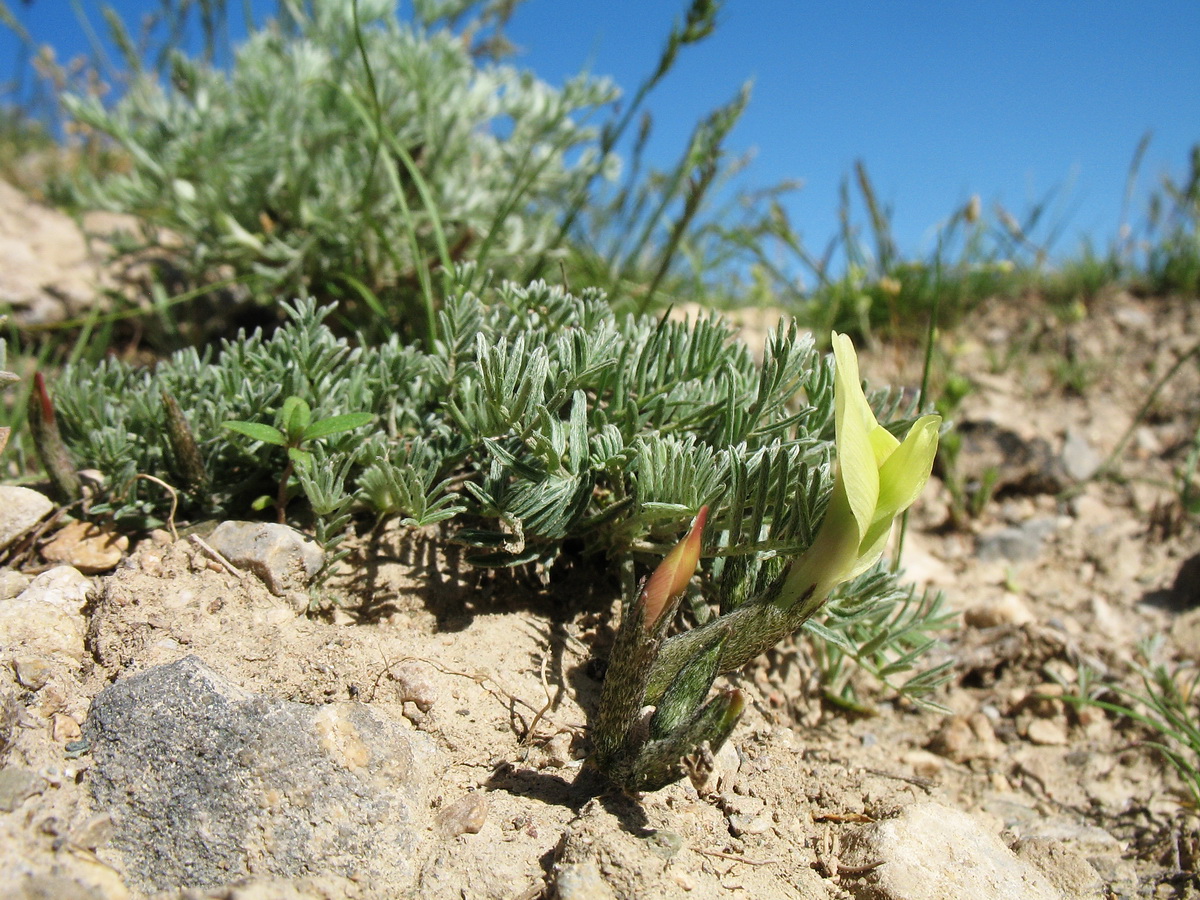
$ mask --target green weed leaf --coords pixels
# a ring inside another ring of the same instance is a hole
[[[274,427],[259,423],[236,421],[226,421],[221,424],[225,428],[264,443],[280,446],[287,446],[287,441],[285,435]]]
[[[308,441],[338,433],[352,430],[364,426],[373,420],[374,416],[369,413],[347,413],[326,418],[313,423],[303,430],[302,439]]]

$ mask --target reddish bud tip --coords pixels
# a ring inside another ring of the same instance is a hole
[[[37,392],[41,407],[42,421],[48,424],[55,422],[55,415],[53,405],[50,396],[46,387],[44,378],[41,372],[36,372],[34,376],[34,385]]]
[[[664,613],[685,590],[694,572],[700,557],[703,539],[703,530],[707,519],[708,507],[704,506],[699,511],[688,534],[671,551],[663,560],[648,580],[641,594],[645,609],[644,623],[647,629],[653,628]]]

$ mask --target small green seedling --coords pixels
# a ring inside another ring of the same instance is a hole
[[[259,442],[286,448],[287,462],[281,476],[276,501],[276,506],[279,522],[284,522],[288,496],[288,485],[296,469],[306,469],[313,464],[313,452],[305,447],[312,441],[358,428],[370,422],[374,416],[368,413],[347,413],[313,421],[310,407],[304,399],[289,395],[280,409],[277,427],[260,423],[240,421],[225,421],[222,426]]]
[[[1141,689],[1099,681],[1094,672],[1086,667],[1080,668],[1076,685],[1072,686],[1060,681],[1067,690],[1061,698],[1077,707],[1091,706],[1138,723],[1153,735],[1145,744],[1160,753],[1176,770],[1183,781],[1193,806],[1200,807],[1200,668],[1186,662],[1173,666],[1151,661],[1161,651],[1162,637],[1158,636],[1138,645],[1138,655],[1144,660],[1134,664],[1134,671],[1141,683]]]

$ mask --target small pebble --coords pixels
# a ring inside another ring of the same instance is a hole
[[[761,798],[732,794],[722,794],[719,800],[726,815],[730,830],[735,837],[747,834],[761,834],[768,830],[773,823],[772,817],[766,809],[766,802]]]
[[[18,808],[30,797],[43,791],[46,786],[45,781],[34,772],[17,766],[10,765],[0,770],[0,812],[12,812]]]
[[[142,572],[153,577],[160,577],[164,575],[164,570],[162,562],[162,556],[156,553],[147,551],[138,553],[136,561]]]
[[[565,864],[558,867],[555,880],[555,886],[559,900],[615,900],[614,892],[604,879],[595,863],[589,861],[585,862]]]
[[[71,834],[72,843],[90,850],[94,850],[107,844],[111,839],[114,833],[114,824],[111,816],[106,813],[101,813],[90,818],[82,825],[73,830]]]
[[[474,792],[466,795],[442,810],[438,815],[438,827],[446,837],[456,837],[462,834],[478,834],[486,822],[488,807],[485,795],[481,792]]]
[[[29,585],[32,579],[28,574],[4,567],[0,572],[0,601],[14,598],[23,592]]]
[[[82,735],[81,726],[73,717],[65,713],[55,713],[52,717],[52,737],[56,743],[64,745],[80,739]]]
[[[93,590],[92,581],[71,566],[57,566],[36,576],[16,599],[21,602],[33,602],[46,603],[74,613],[81,612]]]
[[[1026,737],[1034,744],[1046,746],[1062,746],[1069,743],[1068,733],[1065,724],[1058,720],[1052,719],[1039,718],[1030,722],[1026,730]]]
[[[436,702],[438,697],[437,689],[426,666],[416,662],[408,662],[397,665],[390,670],[390,676],[397,686],[398,698],[401,702],[413,702],[421,712],[428,712]]]
[[[681,835],[668,829],[656,829],[644,838],[646,843],[652,853],[664,859],[671,859],[683,848],[684,841]]]
[[[64,656],[80,662],[86,655],[85,638],[88,625],[81,611],[90,590],[90,583],[87,578],[71,567],[60,566],[38,575],[19,596],[0,604],[0,647],[21,653],[28,658],[39,657],[59,662]],[[34,684],[40,677],[30,671],[28,675]]]
[[[333,610],[330,616],[330,621],[332,625],[342,627],[355,625],[358,620],[346,610],[338,608]]]
[[[901,762],[911,767],[915,775],[922,778],[932,779],[940,775],[945,765],[942,758],[926,750],[915,749],[904,753],[901,757]]]
[[[1085,435],[1077,429],[1070,429],[1067,433],[1060,460],[1066,473],[1073,481],[1081,482],[1091,477],[1099,467],[1103,460],[1102,454],[1094,448]]]
[[[949,717],[940,729],[929,741],[927,749],[956,763],[962,763],[970,759],[977,740],[976,735],[966,717],[960,716]]]
[[[566,766],[572,761],[571,752],[572,740],[570,735],[566,733],[558,733],[548,741],[545,748],[545,766],[549,768],[562,768]]]
[[[975,628],[987,628],[1005,625],[1023,625],[1035,622],[1036,618],[1022,599],[1012,592],[1006,592],[1001,597],[979,603],[966,610],[963,615],[965,624]]]
[[[712,769],[701,774],[699,778],[693,776],[692,781],[697,793],[703,798],[731,788],[741,767],[741,758],[732,743],[728,741],[712,756]]]
[[[762,798],[733,793],[723,793],[717,799],[722,809],[727,815],[732,814],[751,815],[756,814],[765,808],[766,802]]]
[[[174,540],[169,532],[163,529],[154,529],[149,532],[148,537],[149,541],[157,546],[166,547],[171,546],[174,542]]]
[[[1020,525],[1001,528],[978,536],[976,554],[981,561],[988,562],[1004,561],[1013,562],[1026,562],[1036,559],[1043,550],[1046,540],[1056,527],[1056,521],[1046,518],[1024,520]]]
[[[755,835],[762,834],[770,830],[773,825],[773,817],[766,811],[752,818],[738,815],[730,816],[728,820],[731,833],[737,837],[745,835]]]
[[[18,682],[24,687],[32,691],[38,691],[46,685],[51,675],[51,666],[47,660],[37,657],[17,659],[14,663],[14,669]]]
[[[1060,841],[1044,837],[1032,837],[1019,840],[1011,848],[1019,858],[1037,867],[1066,897],[1089,898],[1105,896],[1105,884],[1091,864],[1082,850]]]
[[[1063,708],[1063,701],[1057,698],[1062,697],[1063,691],[1062,685],[1055,683],[1044,683],[1033,689],[1028,696],[1026,707],[1035,715],[1042,718],[1051,718],[1061,713]]]
[[[41,549],[42,556],[49,562],[71,566],[85,574],[98,574],[109,571],[117,566],[128,550],[129,542],[127,537],[107,528],[83,521],[72,521],[57,532],[52,540]]]
[[[302,591],[319,572],[325,561],[325,554],[320,546],[286,525],[272,523],[224,521],[208,537],[208,543],[235,566],[252,572],[264,582],[272,593],[281,597]]]
[[[672,874],[672,879],[677,886],[681,889],[688,892],[695,890],[698,884],[692,876],[684,872],[677,871]]]

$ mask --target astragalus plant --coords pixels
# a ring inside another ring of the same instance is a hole
[[[937,674],[919,673],[900,685],[893,680],[915,667],[937,607],[914,599],[878,561],[894,518],[914,500],[928,474],[937,438],[937,417],[913,418],[896,392],[863,393],[850,340],[835,338],[836,361],[815,351],[813,338],[785,321],[768,334],[760,362],[717,315],[690,320],[617,314],[598,291],[577,296],[542,282],[451,293],[429,347],[393,339],[378,346],[353,346],[321,321],[332,311],[307,300],[289,306],[289,322],[272,335],[245,334],[210,353],[183,350],[147,371],[110,358],[97,366],[69,366],[52,389],[58,424],[75,466],[105,473],[90,510],[139,529],[165,517],[173,502],[145,473],[178,488],[180,517],[251,516],[264,496],[298,525],[332,538],[332,524],[354,516],[393,516],[409,526],[438,526],[478,566],[553,565],[568,546],[608,561],[624,578],[626,597],[637,597],[637,573],[653,567],[701,514],[668,573],[651,580],[622,627],[596,732],[600,759],[617,782],[642,790],[677,777],[679,757],[730,724],[737,702],[715,710],[702,704],[715,675],[741,666],[805,624],[832,593],[836,601],[816,633],[885,681],[914,695],[934,687]],[[313,422],[353,423],[357,428],[310,434],[301,465],[274,434],[301,403]],[[673,613],[699,564],[703,589],[689,609],[700,626],[669,637]],[[641,756],[641,709],[661,708],[642,735],[656,747],[651,763]],[[865,620],[883,623],[859,656],[854,653]],[[453,273],[459,284],[481,281],[468,267]]]

